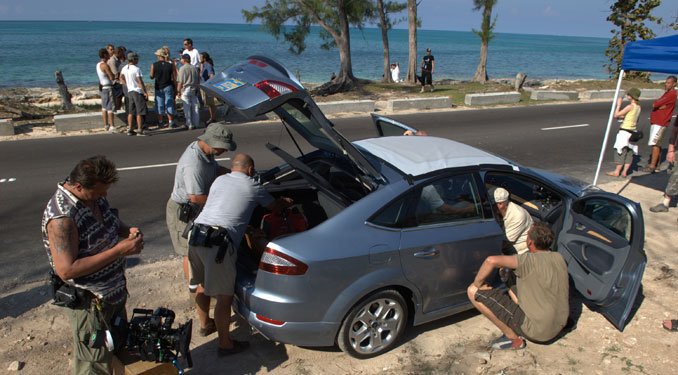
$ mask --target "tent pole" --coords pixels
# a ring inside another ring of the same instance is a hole
[[[607,141],[609,136],[611,124],[613,120],[614,116],[615,108],[619,94],[622,81],[625,71],[622,69],[619,74],[619,76],[613,101],[611,107],[608,121],[603,141],[599,158],[595,175],[592,185],[596,186],[598,179],[602,163],[607,145]]]

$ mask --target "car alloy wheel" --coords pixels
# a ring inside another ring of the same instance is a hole
[[[407,309],[404,299],[396,290],[383,290],[370,295],[357,304],[353,308],[344,320],[338,336],[338,346],[345,352],[354,357],[363,359],[373,357],[391,349],[403,333],[407,320]]]

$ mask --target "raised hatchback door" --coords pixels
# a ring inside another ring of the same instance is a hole
[[[640,205],[618,195],[607,193],[592,193],[576,200],[567,211],[562,229],[557,242],[557,249],[563,256],[568,265],[568,271],[574,282],[576,289],[621,332],[627,323],[641,283],[647,259],[643,249],[644,239],[644,225]]]
[[[372,113],[371,115],[373,123],[375,126],[377,133],[378,137],[389,136],[400,136],[404,135],[408,131],[414,134],[411,135],[416,134],[418,130],[408,125],[404,124],[392,119]]]

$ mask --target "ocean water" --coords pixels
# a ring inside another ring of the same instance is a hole
[[[301,55],[291,54],[286,43],[277,40],[257,25],[178,23],[44,21],[1,21],[0,26],[0,45],[4,46],[0,58],[0,87],[49,87],[55,85],[54,71],[61,70],[68,86],[97,85],[95,65],[98,61],[98,50],[107,44],[122,45],[140,54],[140,65],[148,83],[149,66],[156,60],[153,54],[161,45],[168,45],[176,58],[184,37],[192,38],[196,49],[210,53],[218,71],[251,55],[262,54],[275,58],[299,75],[303,82],[324,82],[339,69],[339,58],[337,49],[325,50],[320,48],[323,42],[315,28],[306,40],[307,48]],[[491,78],[510,78],[523,71],[529,78],[544,79],[607,79],[604,51],[609,41],[605,38],[510,34],[498,33],[489,45],[488,72]],[[434,79],[471,79],[478,63],[480,45],[477,36],[470,32],[418,30],[418,59],[428,46],[437,60]],[[382,74],[383,53],[380,31],[374,27],[361,30],[352,30],[351,41],[354,76],[369,79],[380,79]],[[406,72],[408,41],[407,30],[392,30],[389,34],[391,60],[400,62],[401,72]]]

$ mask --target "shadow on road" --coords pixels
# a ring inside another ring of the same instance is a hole
[[[43,304],[51,299],[49,288],[49,285],[45,284],[30,289],[5,296],[0,299],[0,320],[9,317],[15,318],[30,310]]]

